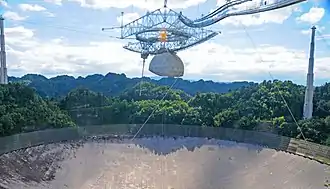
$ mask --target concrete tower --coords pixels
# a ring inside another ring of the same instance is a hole
[[[6,60],[5,43],[4,25],[4,19],[2,15],[0,15],[0,49],[0,84],[8,84],[8,78],[7,73]]]
[[[314,26],[310,29],[312,29],[311,37],[310,50],[309,61],[307,77],[306,88],[305,95],[305,99],[303,113],[304,119],[308,119],[312,118],[313,110],[313,96],[314,88],[313,84],[314,76],[313,69],[314,71],[314,59],[315,41],[315,33],[316,27]]]

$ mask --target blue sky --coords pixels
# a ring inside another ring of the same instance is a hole
[[[66,74],[75,76],[99,73],[104,74],[108,72],[123,73],[130,77],[140,77],[142,65],[139,55],[125,50],[121,47],[129,41],[113,39],[107,36],[119,36],[119,32],[115,31],[106,33],[101,31],[101,27],[119,26],[120,14],[124,10],[124,20],[127,22],[145,14],[147,10],[152,10],[162,7],[163,0],[22,0],[8,0],[6,6],[2,6],[4,15],[6,19],[7,62],[9,75],[19,76],[29,73],[43,74],[49,77]],[[217,81],[227,81],[242,80],[259,81],[270,79],[269,72],[276,78],[284,80],[289,79],[301,84],[305,83],[308,60],[309,42],[310,38],[309,29],[312,25],[317,25],[318,31],[316,45],[315,80],[317,86],[330,80],[330,3],[326,1],[310,1],[269,12],[251,15],[227,18],[208,28],[222,32],[222,34],[203,44],[179,53],[186,66],[184,79],[211,79]],[[205,14],[222,4],[223,0],[168,0],[168,7],[177,11],[181,11],[190,18],[197,18],[200,14]],[[146,71],[146,75],[154,76],[151,72]]]

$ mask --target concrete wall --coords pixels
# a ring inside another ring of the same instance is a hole
[[[170,137],[175,136],[205,137],[223,140],[228,140],[259,145],[274,149],[285,151],[320,161],[326,159],[330,159],[330,147],[320,145],[313,143],[290,138],[269,133],[243,130],[225,128],[177,125],[155,125],[149,124],[144,126],[142,130],[139,132],[138,137],[145,136],[152,136],[157,135]],[[128,125],[125,124],[121,125],[106,125],[90,126],[74,128],[53,129],[19,134],[0,138],[0,155],[12,151],[37,145],[57,142],[71,140],[77,140],[84,137],[92,136],[111,135],[132,136],[137,132],[141,125]]]

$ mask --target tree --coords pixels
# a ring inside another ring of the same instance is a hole
[[[80,86],[88,85],[88,87],[80,87],[72,90],[57,102],[58,98],[42,98],[36,94],[35,90],[28,87],[24,84],[12,84],[0,87],[0,129],[1,135],[8,135],[16,133],[48,128],[58,128],[77,125],[121,124],[130,123],[143,124],[147,119],[149,123],[177,124],[241,128],[249,130],[261,130],[295,138],[302,138],[303,134],[308,140],[323,144],[330,144],[330,112],[326,111],[330,103],[330,84],[315,88],[314,117],[310,120],[302,120],[302,111],[304,100],[304,87],[288,81],[264,81],[259,84],[253,84],[225,93],[210,92],[206,93],[198,93],[192,97],[183,91],[168,88],[169,83],[173,82],[174,78],[164,79],[157,81],[146,78],[143,84],[139,84],[139,79],[128,79],[125,75],[107,74],[106,76],[98,75],[89,76],[85,78],[58,77],[50,79],[28,75],[25,79],[35,78],[39,83],[70,81],[78,82]],[[206,83],[215,85],[211,82],[201,80],[192,84],[201,88]],[[179,85],[187,90],[184,86],[186,81],[178,78]],[[155,85],[159,82],[165,86]],[[112,85],[106,89],[105,84]],[[102,95],[105,90],[110,90]]]
[[[0,136],[5,136],[23,132],[31,131],[49,128],[68,127],[76,126],[75,125],[70,118],[66,113],[60,110],[55,104],[43,99],[35,93],[33,89],[28,87],[23,84],[19,84],[15,83],[17,84],[0,85],[0,132]]]
[[[301,120],[299,121],[299,125],[305,138],[311,141],[318,143],[325,143],[328,137],[329,132],[330,128],[325,125],[324,119],[320,119],[314,118],[313,119],[305,120]],[[300,138],[304,137],[299,132],[298,137]]]
[[[228,109],[220,112],[214,117],[214,120],[215,126],[226,127],[233,127],[235,122],[238,120],[239,120],[239,112],[236,110]]]
[[[186,101],[190,99],[190,96],[180,90],[172,90],[167,86],[159,86],[155,84],[148,82],[142,82],[144,83],[139,83],[132,88],[131,88],[127,90],[122,94],[120,96],[121,99],[138,101],[141,100],[162,100],[160,99],[169,100],[182,100]]]
[[[258,122],[257,121],[254,117],[250,116],[244,116],[242,117],[238,120],[239,129],[240,128],[246,130],[252,130],[256,127]]]

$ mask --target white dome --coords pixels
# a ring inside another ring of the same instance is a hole
[[[151,61],[149,67],[149,71],[159,76],[178,77],[179,77],[183,76],[184,72],[184,65],[182,61],[176,54],[167,52],[168,53],[164,53],[160,54],[154,56]]]

